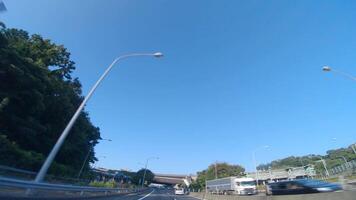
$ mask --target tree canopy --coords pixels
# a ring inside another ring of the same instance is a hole
[[[346,148],[341,148],[332,150],[328,150],[325,155],[316,155],[312,154],[303,156],[292,156],[285,158],[272,161],[271,162],[266,164],[262,164],[257,167],[260,170],[266,170],[270,168],[273,169],[281,169],[291,167],[299,167],[304,166],[310,164],[315,165],[315,168],[318,173],[323,172],[324,170],[322,163],[319,162],[321,158],[324,159],[328,167],[328,168],[332,168],[343,163],[345,163],[344,158],[348,161],[356,159],[356,155],[353,151],[350,144],[350,146]]]
[[[143,177],[145,172],[145,169],[141,169],[139,170],[134,174],[133,175],[132,180],[134,184],[138,185],[142,184]],[[146,169],[145,180],[144,184],[147,185],[148,185],[153,181],[154,177],[154,176],[153,172],[148,169]]]
[[[205,181],[215,179],[215,175],[218,178],[222,178],[226,177],[235,176],[239,177],[244,175],[245,170],[242,166],[229,164],[225,162],[220,162],[218,163],[214,163],[212,164],[206,169],[197,173],[197,180],[190,186],[193,188],[197,189],[201,189],[205,188]],[[216,169],[216,174],[215,172]]]
[[[64,46],[55,44],[51,40],[42,38],[39,34],[31,35],[27,32],[19,29],[7,28],[2,24],[0,31],[0,155],[0,164],[31,170],[38,171],[44,160],[73,114],[83,99],[81,85],[78,79],[72,77],[72,73],[75,69],[75,63],[70,58],[70,54]],[[50,173],[70,176],[78,173],[87,153],[91,150],[89,158],[84,171],[88,171],[90,162],[96,161],[93,148],[100,138],[99,128],[95,127],[91,122],[87,112],[82,112],[71,131],[50,169]]]

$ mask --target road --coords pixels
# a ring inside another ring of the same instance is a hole
[[[50,200],[67,200],[65,199],[76,200],[200,200],[204,198],[203,196],[198,196],[199,193],[191,194],[201,198],[185,195],[174,195],[173,189],[148,189],[148,190],[138,193],[125,194],[112,196],[100,197],[66,198],[65,197],[57,198],[47,198],[43,197],[29,198],[23,198],[19,197],[15,198],[13,197],[11,198],[0,195],[0,200],[39,200],[43,199]],[[220,195],[206,196],[206,199],[215,200],[355,200],[356,195],[356,191],[342,191],[344,192],[330,193],[307,194],[303,195],[288,195],[272,196],[256,195],[248,196],[224,195]]]
[[[66,200],[64,199],[77,200],[200,200],[196,198],[186,195],[180,195],[182,196],[174,195],[173,189],[150,189],[143,192],[120,195],[116,195],[103,197],[97,197],[71,198],[63,198],[65,197],[57,198],[35,197],[31,198],[17,197],[12,197],[2,194],[0,197],[1,200],[39,200],[43,199],[54,200]]]
[[[131,194],[115,197],[100,198],[100,199],[104,200],[199,200],[199,199],[186,195],[174,195],[174,193],[173,189],[161,189],[155,188],[157,189],[151,189],[143,193],[137,194]]]

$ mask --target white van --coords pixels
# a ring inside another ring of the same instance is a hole
[[[185,193],[185,189],[183,188],[176,188],[175,191],[175,195],[184,195]]]

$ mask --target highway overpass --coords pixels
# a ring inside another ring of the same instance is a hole
[[[153,182],[155,183],[164,184],[168,184],[173,185],[180,184],[188,186],[192,183],[192,181],[196,179],[196,176],[188,175],[169,174],[163,174],[155,173],[154,179]]]

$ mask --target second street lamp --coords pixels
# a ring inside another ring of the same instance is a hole
[[[78,171],[77,179],[79,179],[82,172],[86,163],[93,148],[93,143],[91,143],[87,154],[84,161],[83,162],[83,163],[79,172]],[[113,140],[109,139],[101,139],[99,140],[103,140],[111,142]]]
[[[117,57],[108,67],[90,90],[88,94],[87,94],[82,102],[59,137],[56,143],[47,157],[40,170],[37,174],[35,179],[34,182],[41,182],[44,178],[48,170],[54,159],[61,147],[66,138],[75,122],[79,116],[85,105],[93,94],[94,92],[103,80],[108,74],[117,62],[118,62],[123,59],[130,57],[147,56],[154,57],[158,58],[163,56],[163,54],[159,52],[155,52],[157,53],[136,53],[128,54],[121,56]]]
[[[321,160],[315,162],[321,162],[325,170],[326,176],[329,177],[330,176],[327,166],[326,161],[321,157],[318,158]]]
[[[255,149],[252,154],[254,164],[256,172],[256,183],[258,186],[258,180],[259,182],[258,178],[259,180],[258,173],[256,158],[256,152],[261,149],[265,148],[269,148],[269,146],[267,145],[263,146],[260,147]]]
[[[159,159],[159,157],[150,157],[146,159],[146,161],[144,173],[141,185],[143,188],[144,185],[146,173],[148,164],[148,161],[152,159]]]

